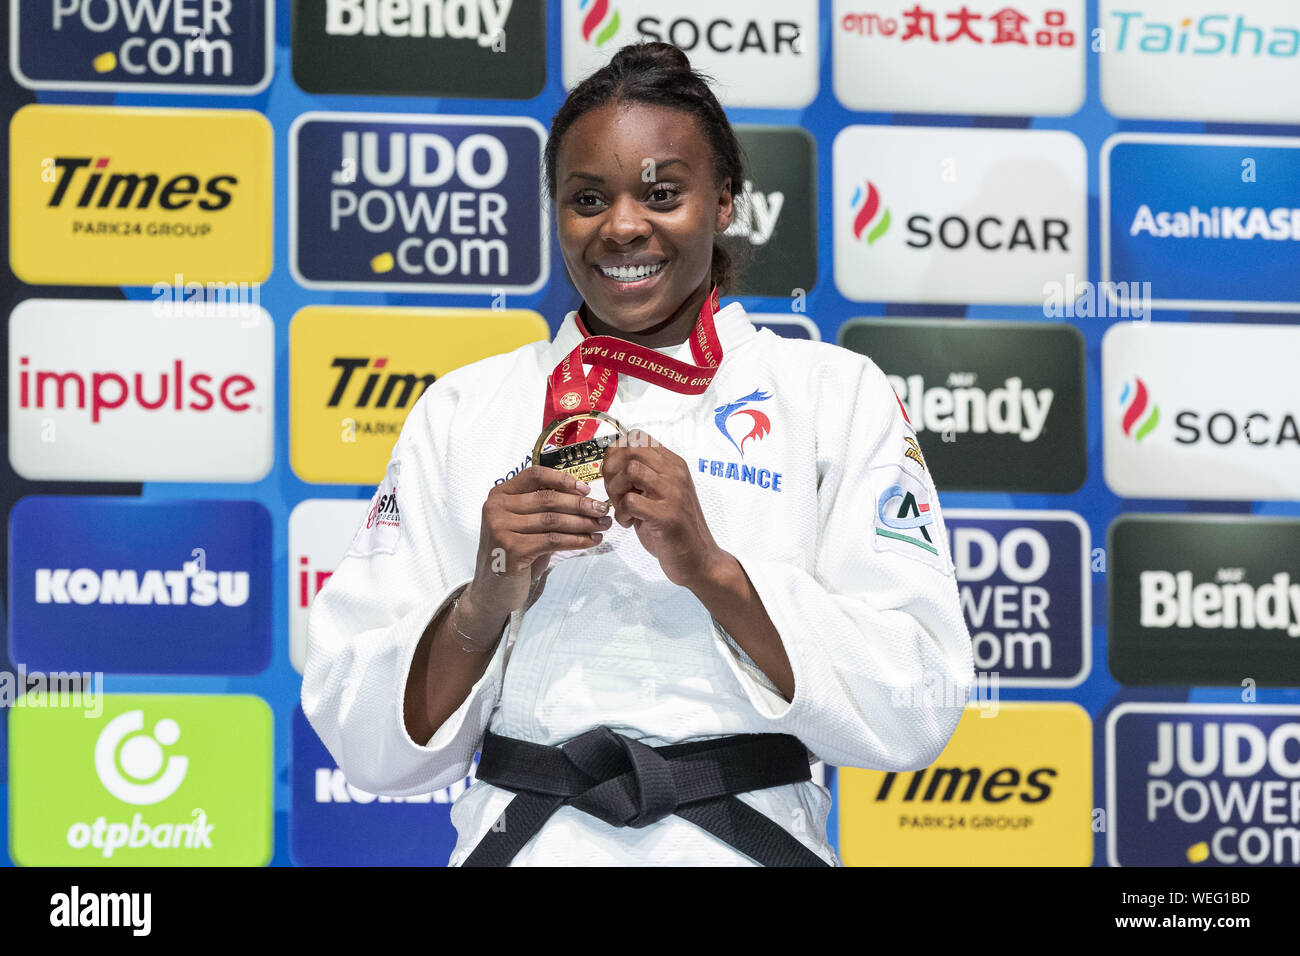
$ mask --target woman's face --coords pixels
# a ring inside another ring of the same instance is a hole
[[[690,311],[690,325],[708,293],[714,236],[732,223],[731,183],[715,184],[710,146],[692,115],[669,108],[626,103],[608,105],[584,114],[565,133],[556,158],[556,212],[560,246],[569,275],[588,308],[601,321],[623,332],[644,332]]]

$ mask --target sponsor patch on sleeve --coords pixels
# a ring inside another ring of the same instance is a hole
[[[351,556],[363,557],[379,553],[395,553],[400,536],[401,518],[398,502],[398,485],[400,460],[395,457],[390,460],[383,480],[375,492],[363,523],[359,528],[347,553]]]
[[[876,550],[890,550],[921,561],[945,572],[949,570],[946,548],[934,503],[926,483],[912,474],[899,463],[872,469],[869,483],[874,497],[875,517],[873,538]]]

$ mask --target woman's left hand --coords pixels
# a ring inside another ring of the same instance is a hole
[[[624,527],[632,526],[645,549],[657,558],[667,578],[675,584],[690,588],[702,582],[712,568],[717,568],[720,551],[708,528],[687,463],[644,431],[633,429],[606,449],[601,470],[607,496],[612,502],[614,520]]]

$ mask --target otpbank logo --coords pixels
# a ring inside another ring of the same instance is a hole
[[[999,865],[1024,866],[1089,866],[1093,857],[1092,725],[1086,710],[1073,703],[1001,703],[990,715],[981,704],[968,704],[947,747],[931,766],[914,772],[886,772],[842,767],[839,780],[839,826],[841,855],[848,865],[916,866]]]
[[[1068,274],[1084,275],[1087,261],[1086,152],[1078,137],[1063,131],[919,128],[857,125],[844,128],[833,144],[834,273],[836,285],[847,298],[860,301],[1042,304],[1044,285]]]
[[[263,699],[250,696],[188,695],[105,695],[102,718],[87,721],[79,708],[38,708],[15,710],[9,718],[11,853],[17,863],[29,866],[260,866],[270,862],[272,825],[272,713]]]
[[[352,784],[335,762],[298,706],[294,708],[292,731],[290,833],[293,862],[303,866],[447,866],[458,836],[451,819],[452,804],[474,782],[472,775],[436,791],[397,797],[377,795]]]
[[[15,275],[31,284],[149,285],[181,275],[198,282],[261,282],[270,274],[272,257],[272,152],[270,123],[258,112],[242,110],[201,110],[29,105],[17,111],[10,124],[10,262]]]
[[[29,88],[104,91],[147,91],[173,93],[258,93],[270,83],[273,65],[273,0],[106,0],[11,0],[11,70],[17,82]]]
[[[961,3],[923,5],[902,0],[835,0],[831,27],[835,94],[848,109],[872,112],[964,113],[988,115],[1068,115],[1077,111],[1084,102],[1085,10],[1084,0],[1021,0],[1013,5],[997,0],[967,0]]]
[[[740,107],[803,108],[815,99],[818,88],[820,34],[817,0],[750,0],[746,3],[702,4],[688,0],[565,0],[563,7],[563,81],[569,90],[606,63],[621,46],[638,42],[662,40],[686,52],[693,66],[716,79],[719,100],[726,106]]]
[[[9,323],[9,458],[16,472],[30,480],[205,481],[253,482],[266,477],[273,459],[274,387],[274,341],[270,316],[258,306],[249,306],[242,315],[210,316],[200,320],[161,313],[154,302],[30,299],[15,308]]]
[[[529,117],[481,116],[409,116],[390,114],[308,113],[297,118],[290,131],[290,266],[297,281],[310,288],[423,292],[532,293],[544,286],[550,274],[547,208],[538,178],[544,133],[541,125]]]
[[[75,496],[29,496],[15,503],[9,515],[10,658],[46,672],[68,670],[137,674],[207,674],[244,675],[260,673],[271,661],[270,594],[271,522],[266,507],[255,501],[182,500],[161,502]]]
[[[1107,852],[1111,866],[1178,866],[1223,867],[1300,865],[1300,812],[1294,799],[1300,767],[1300,707],[1262,704],[1123,703],[1112,711],[1106,722]]]
[[[542,316],[530,310],[352,307],[306,307],[293,316],[290,327],[290,457],[293,471],[306,482],[378,485],[405,420],[430,385],[452,369],[550,337],[549,328]]]
[[[1300,7],[1290,0],[1144,0],[1100,0],[1099,24],[1107,42],[1100,47],[1100,81],[1102,100],[1111,114],[1131,118],[1292,124],[1300,121]]]
[[[1220,311],[1292,312],[1300,307],[1300,150],[1300,137],[1199,136],[1138,133],[1112,135],[1101,148],[1100,173],[1102,280],[1109,288],[1114,279],[1150,282],[1152,307]],[[1286,89],[1293,99],[1300,100],[1294,83]],[[1240,280],[1245,269],[1250,281]]]

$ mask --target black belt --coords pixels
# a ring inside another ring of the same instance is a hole
[[[476,778],[517,794],[462,865],[466,866],[506,866],[560,806],[572,806],[616,827],[646,827],[673,813],[688,820],[764,866],[824,866],[828,864],[777,823],[733,795],[811,779],[806,748],[796,737],[784,734],[734,735],[655,748],[600,726],[555,747],[485,733]]]

